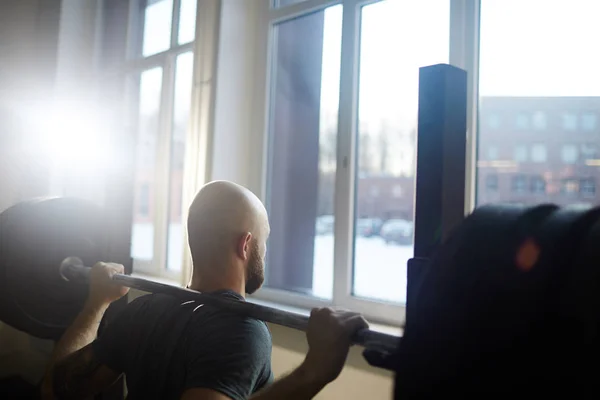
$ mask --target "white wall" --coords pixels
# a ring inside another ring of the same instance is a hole
[[[316,398],[321,399],[354,399],[387,400],[392,398],[393,382],[393,376],[390,372],[374,368],[368,365],[362,356],[362,347],[353,347],[350,353],[346,365],[339,378],[324,389]],[[292,370],[301,363],[307,350],[307,346],[304,333],[280,326],[270,325],[273,338],[272,366],[275,376],[279,377]]]
[[[225,179],[234,181],[249,188],[260,196],[263,153],[263,140],[262,133],[256,127],[263,117],[255,112],[256,104],[265,100],[261,91],[263,84],[257,77],[256,67],[261,65],[261,59],[264,55],[263,44],[257,42],[262,16],[259,5],[264,4],[264,0],[222,0],[219,40],[219,52],[217,62],[217,74],[213,152],[212,179]]]

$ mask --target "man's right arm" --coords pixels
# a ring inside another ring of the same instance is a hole
[[[262,400],[281,399],[300,400],[311,399],[329,383],[338,377],[343,367],[352,342],[351,338],[357,331],[368,327],[366,321],[358,314],[345,311],[336,311],[326,308],[312,310],[307,331],[307,338],[309,350],[303,363],[290,374],[252,396],[250,400]],[[181,398],[183,400],[227,400],[227,397],[215,391],[200,388],[187,390]]]

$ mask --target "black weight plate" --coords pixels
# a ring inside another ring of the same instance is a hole
[[[560,318],[565,329],[561,329],[561,345],[565,347],[572,358],[569,369],[573,370],[574,386],[580,390],[578,398],[600,398],[600,383],[597,378],[600,373],[600,366],[597,361],[600,357],[600,221],[597,221],[582,242],[572,260],[569,277],[560,296]]]
[[[529,240],[533,241],[540,250],[535,264],[523,277],[525,294],[515,306],[515,317],[510,320],[512,326],[521,328],[522,333],[518,338],[518,342],[513,344],[511,351],[514,360],[519,360],[518,367],[513,369],[514,374],[518,375],[523,385],[528,384],[532,387],[552,387],[557,392],[568,392],[573,398],[580,398],[576,390],[581,390],[582,386],[572,385],[579,375],[575,353],[565,343],[577,336],[570,323],[559,313],[561,295],[572,274],[572,264],[591,228],[600,216],[600,209],[564,208],[554,213],[541,224],[532,234]]]
[[[0,219],[1,244],[0,271],[2,278],[0,303],[0,319],[11,326],[41,338],[57,339],[81,309],[87,295],[87,287],[83,285],[74,285],[63,280],[58,272],[58,267],[63,259],[69,256],[76,256],[82,259],[86,265],[92,265],[98,261],[106,259],[107,249],[107,235],[104,217],[101,208],[84,200],[69,198],[55,198],[45,200],[20,203],[2,213]]]
[[[443,245],[433,258],[416,301],[416,308],[422,300],[436,306],[447,304],[453,298],[469,303],[473,300],[486,298],[491,289],[500,289],[505,287],[506,273],[513,273],[514,254],[524,238],[559,207],[552,205],[542,205],[530,208],[511,205],[507,206],[486,206],[478,208],[466,219]],[[442,303],[433,300],[432,296],[444,298]],[[422,316],[428,314],[420,312]]]
[[[481,361],[481,349],[496,347],[500,349],[510,347],[510,340],[504,320],[512,316],[509,312],[518,308],[519,299],[526,295],[521,272],[515,268],[515,255],[523,240],[558,208],[554,204],[529,208],[518,206],[487,206],[476,209],[441,247],[432,260],[406,324],[398,355],[396,398],[435,396],[445,391],[452,393],[460,387],[477,391],[478,380],[488,369]]]
[[[532,233],[531,237],[539,246],[541,251],[537,265],[532,268],[528,275],[531,279],[536,281],[536,288],[539,288],[541,296],[545,296],[546,300],[557,304],[557,296],[571,272],[571,267],[574,257],[581,247],[591,229],[600,217],[600,208],[566,208],[561,209],[554,213]]]

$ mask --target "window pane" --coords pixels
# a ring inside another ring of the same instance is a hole
[[[139,95],[137,103],[137,147],[135,177],[134,204],[134,217],[132,229],[132,242],[131,257],[138,260],[153,260],[154,234],[154,211],[153,207],[156,157],[157,153],[158,133],[162,79],[162,68],[154,68],[141,73],[139,79]]]
[[[528,150],[526,146],[524,145],[516,145],[514,149],[514,161],[519,162],[526,162],[528,159]],[[488,157],[489,160],[493,160],[492,159]],[[489,148],[488,151],[489,153]]]
[[[183,44],[188,43],[194,40],[195,35],[196,19],[196,14],[197,0],[181,0],[180,9],[179,27],[178,36],[178,43]]]
[[[182,195],[185,148],[187,130],[190,111],[193,70],[193,52],[188,52],[177,56],[175,86],[175,93],[173,113],[173,128],[171,142],[169,206],[168,248],[167,269],[181,271],[184,245],[183,241],[182,208]]]
[[[582,116],[582,125],[584,130],[587,131],[592,131],[597,130],[596,123],[597,125],[597,117],[594,113],[590,113]]]
[[[171,39],[172,16],[173,6],[173,0],[146,0],[146,6],[144,10],[144,22],[142,56],[145,57],[165,51],[170,47]]]
[[[266,277],[268,286],[328,298],[332,296],[334,235],[334,186],[336,166],[336,144],[340,70],[342,7],[338,5],[303,17],[282,23],[276,27],[277,41],[273,69],[275,79],[272,84],[270,125],[268,203],[271,225],[271,235],[268,248]]]
[[[575,131],[577,128],[577,116],[572,114],[564,114],[563,117],[563,125],[564,129],[572,131]]]
[[[546,145],[542,144],[534,144],[531,149],[531,160],[536,163],[546,163],[547,161],[547,154]]]
[[[413,254],[413,233],[416,142],[419,67],[449,61],[449,0],[422,0],[418,1],[383,1],[362,8],[360,56],[358,145],[357,153],[355,247],[353,295],[397,302],[406,302],[406,263]],[[491,127],[499,126],[499,118],[491,117]],[[497,156],[490,151],[489,157]]]
[[[600,137],[595,117],[600,109],[600,80],[596,77],[600,66],[600,59],[592,49],[597,47],[597,39],[600,35],[600,25],[597,21],[600,10],[600,2],[593,0],[559,0],[555,1],[535,0],[481,0],[481,14],[479,91],[480,95],[478,153],[477,204],[513,202],[528,204],[551,202],[561,205],[574,204],[598,204],[600,199],[595,190],[595,183],[600,176],[600,164],[596,151]],[[522,151],[516,148],[529,148],[529,162],[519,163],[503,157]],[[491,194],[486,188],[486,176],[493,173],[499,176],[498,192]],[[485,162],[485,156],[491,147],[498,148],[500,159],[496,164]],[[514,121],[492,130],[487,122],[491,116],[498,116],[503,121]]]

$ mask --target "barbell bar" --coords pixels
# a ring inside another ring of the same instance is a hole
[[[140,290],[146,292],[166,294],[173,296],[183,301],[196,301],[228,311],[252,318],[302,331],[307,331],[309,316],[281,310],[276,308],[245,301],[239,301],[200,292],[127,275],[116,274],[111,277],[113,282],[119,285]],[[353,343],[361,346],[372,347],[383,350],[393,351],[397,345],[399,337],[368,329],[364,329],[357,332],[353,338]],[[60,264],[59,272],[63,279],[71,282],[84,283],[89,282],[91,268],[83,264],[82,260],[76,257],[68,257]]]

